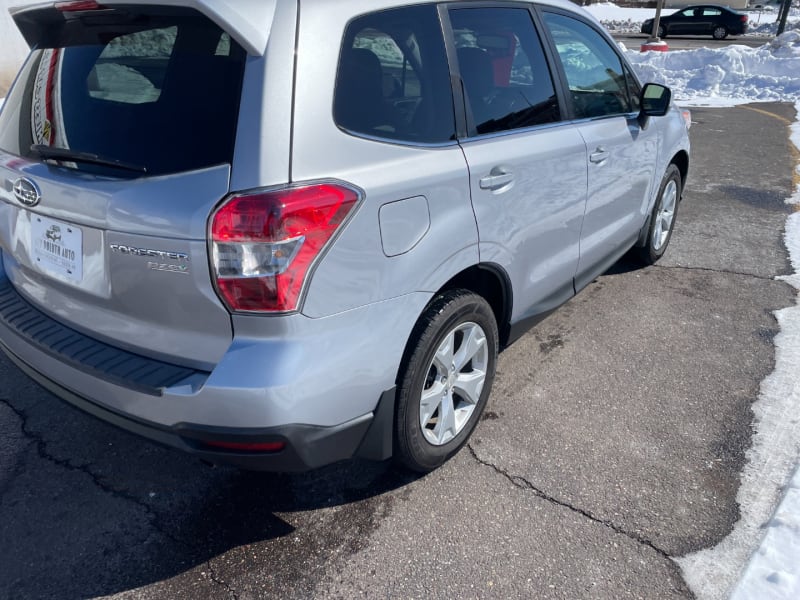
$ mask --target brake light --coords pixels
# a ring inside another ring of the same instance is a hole
[[[748,16],[746,15],[742,15],[741,17],[741,21],[743,22],[747,22],[748,20]]]
[[[56,2],[55,5],[56,10],[63,12],[75,12],[97,10],[105,8],[93,0],[73,0],[75,1]]]
[[[310,268],[357,203],[359,194],[348,187],[326,183],[295,188],[235,195],[223,204],[213,215],[210,230],[212,249],[212,264],[218,292],[229,309],[233,311],[266,312],[282,312],[296,310]]]

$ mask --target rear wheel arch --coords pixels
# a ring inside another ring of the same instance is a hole
[[[508,341],[511,312],[513,304],[512,289],[510,279],[505,271],[501,266],[491,263],[477,264],[465,270],[455,276],[442,286],[437,295],[451,289],[467,289],[483,297],[492,308],[498,328],[500,347],[504,347]]]
[[[490,263],[474,265],[462,271],[450,279],[437,290],[418,318],[422,318],[429,306],[444,294],[452,290],[466,290],[483,297],[492,309],[498,329],[500,349],[504,348],[507,343],[509,337],[512,297],[510,279],[504,269],[498,265]],[[406,347],[396,377],[399,378],[404,369],[411,351],[411,339],[406,341]]]

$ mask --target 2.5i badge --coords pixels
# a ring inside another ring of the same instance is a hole
[[[37,215],[31,215],[31,252],[34,263],[41,269],[48,273],[62,277],[74,282],[80,282],[82,278],[82,233],[81,229],[72,225]]]

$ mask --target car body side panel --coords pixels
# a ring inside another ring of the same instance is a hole
[[[654,179],[653,167],[657,159],[660,123],[642,130],[636,118],[622,115],[582,122],[577,126],[586,142],[590,156],[602,151],[607,153],[607,158],[596,162],[590,161],[587,208],[581,236],[579,274],[591,270],[593,266],[631,245],[637,238],[640,230],[647,217]]]
[[[285,184],[289,179],[289,168],[291,153],[291,128],[292,106],[291,84],[294,74],[294,58],[297,12],[297,2],[282,0],[276,5],[271,24],[271,32],[267,41],[267,50],[264,56],[249,56],[246,63],[230,186],[233,191]]]
[[[332,31],[343,32],[351,14],[335,3],[315,4],[313,11],[302,12],[298,43],[296,91],[293,130],[292,182],[333,178],[351,183],[363,191],[362,202],[313,272],[302,309],[304,315],[320,317],[419,291],[432,293],[461,270],[478,262],[477,230],[469,199],[469,183],[466,162],[459,146],[454,143],[436,146],[416,146],[359,137],[340,130],[332,120],[333,96],[341,42],[340,35],[328,35]],[[381,206],[411,197],[425,197],[431,226],[408,252],[388,258],[383,251],[379,224]],[[397,323],[416,322],[418,314],[396,315]]]
[[[577,129],[571,124],[563,124],[465,141],[463,147],[470,166],[473,207],[479,227],[481,261],[500,265],[509,276],[514,293],[511,321],[551,310],[573,296],[572,280],[578,263],[580,231],[586,204],[587,166],[586,147]],[[482,189],[481,180],[496,170],[512,173],[513,181],[508,185],[495,190]]]

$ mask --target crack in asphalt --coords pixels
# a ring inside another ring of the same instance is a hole
[[[781,275],[773,276],[768,276],[752,273],[742,272],[724,269],[720,269],[708,267],[698,267],[675,265],[667,265],[655,264],[650,267],[667,270],[677,270],[696,271],[707,272],[724,275],[732,275],[752,278],[767,281],[781,281],[778,279]]]
[[[229,596],[235,600],[239,600],[239,596],[232,586],[225,581],[219,578],[217,575],[213,565],[212,560],[208,560],[206,564],[207,564],[210,579],[216,584],[224,588],[228,592]]]
[[[39,458],[71,472],[78,472],[87,475],[98,489],[116,498],[133,503],[143,509],[150,521],[152,526],[157,532],[178,545],[189,548],[190,544],[172,534],[163,527],[161,518],[150,505],[134,495],[114,488],[104,483],[99,476],[90,470],[91,463],[84,465],[74,465],[68,460],[59,459],[48,452],[46,446],[46,442],[43,436],[28,429],[27,424],[28,415],[22,410],[17,408],[8,399],[0,398],[0,402],[10,408],[20,420],[22,424],[21,428],[24,436],[35,444]]]
[[[554,505],[567,509],[609,529],[653,550],[662,557],[671,560],[672,558],[666,551],[656,546],[653,542],[634,533],[628,531],[610,521],[598,517],[585,510],[572,505],[567,502],[552,497],[536,487],[529,481],[522,476],[514,475],[494,464],[480,458],[471,444],[467,444],[470,454],[480,464],[490,468],[504,477],[516,487],[533,492],[538,497]]]

